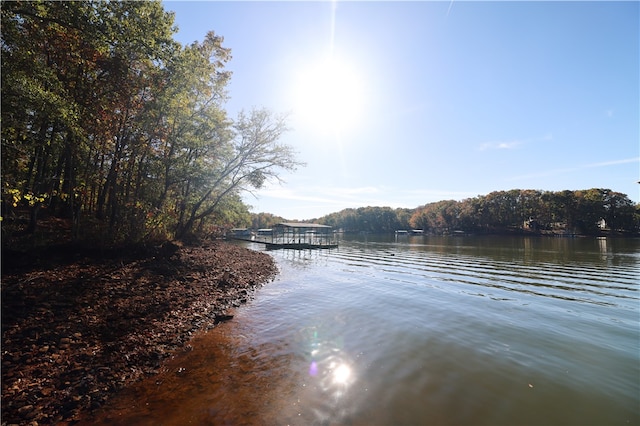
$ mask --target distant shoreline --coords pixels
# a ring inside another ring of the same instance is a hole
[[[570,233],[558,231],[541,231],[511,230],[491,230],[484,232],[468,232],[462,231],[458,233],[454,232],[446,233],[424,233],[418,234],[414,233],[402,234],[395,234],[414,237],[470,236],[520,236],[568,238],[576,237],[577,238],[600,238],[604,237],[611,238],[640,238],[640,233],[622,232],[615,231],[609,232],[603,232],[595,234],[577,233]],[[363,234],[376,235],[393,234],[388,232],[347,231],[341,233],[347,235],[354,235]]]

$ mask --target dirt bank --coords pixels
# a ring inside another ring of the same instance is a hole
[[[80,412],[99,407],[115,392],[145,376],[157,374],[163,360],[177,350],[189,350],[188,342],[193,333],[229,319],[228,309],[246,302],[257,287],[273,279],[278,270],[270,256],[222,242],[216,242],[194,248],[165,245],[161,248],[102,251],[66,247],[29,254],[2,252],[2,424],[32,424],[73,423]]]

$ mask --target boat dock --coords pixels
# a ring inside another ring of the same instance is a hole
[[[290,223],[279,223],[272,229],[260,229],[257,234],[246,235],[246,233],[239,235],[234,235],[230,238],[251,242],[265,244],[266,250],[283,249],[319,249],[336,248],[338,245],[334,238],[331,226],[309,223]]]

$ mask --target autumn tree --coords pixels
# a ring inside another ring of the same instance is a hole
[[[3,193],[12,192],[22,201],[30,201],[33,230],[38,207],[45,205],[50,211],[71,217],[76,229],[79,211],[96,208],[99,212],[108,200],[115,211],[118,190],[117,177],[124,159],[132,163],[129,147],[136,138],[134,122],[150,92],[151,71],[172,48],[172,16],[164,12],[159,2],[2,2],[2,101]]]
[[[601,219],[605,220],[608,227],[614,231],[637,232],[640,216],[637,212],[637,206],[625,195],[606,189],[594,189],[575,191],[559,191],[521,190],[497,191],[460,201],[447,200],[430,203],[413,209],[398,209],[394,210],[395,220],[388,217],[390,209],[375,207],[342,210],[319,219],[320,222],[347,231],[390,232],[390,224],[398,229],[406,229],[407,225],[404,221],[409,214],[408,225],[414,229],[423,229],[426,234],[445,234],[457,231],[484,233],[525,232],[525,221],[535,220],[537,231],[552,230],[557,224],[569,230],[593,234],[599,232],[598,223]]]
[[[422,229],[425,231],[435,233],[445,233],[457,229],[459,225],[460,207],[460,203],[454,200],[447,200],[429,204],[417,209],[410,218],[410,223],[413,228]]]
[[[140,191],[140,208],[157,222],[163,224],[168,233],[175,234],[179,225],[185,222],[190,206],[198,196],[198,190],[216,178],[216,170],[231,137],[231,123],[222,105],[226,99],[226,89],[231,73],[224,69],[225,64],[230,58],[230,50],[222,46],[223,38],[210,31],[203,42],[195,42],[175,53],[161,73],[163,89],[148,105],[146,144],[148,148]]]
[[[260,212],[262,213],[255,213],[251,215],[251,228],[256,229],[261,229],[271,228],[275,225],[279,223],[285,222],[287,221],[283,218],[270,213]]]
[[[638,229],[638,223],[635,212],[638,207],[624,194],[615,191],[605,190],[606,192],[603,198],[605,214],[604,218],[609,228],[615,230],[629,230]]]
[[[178,224],[177,235],[182,236],[190,232],[195,222],[213,214],[225,197],[243,191],[250,191],[261,188],[268,180],[279,180],[279,173],[283,170],[293,170],[302,164],[295,159],[295,154],[291,147],[279,142],[280,137],[287,130],[285,117],[272,114],[267,109],[255,109],[248,113],[241,112],[232,126],[230,137],[219,146],[215,157],[212,157],[210,167],[213,174],[206,182],[199,186],[187,208],[187,213]]]
[[[96,235],[109,240],[132,241],[159,236],[186,235],[210,222],[249,221],[248,211],[239,194],[259,188],[268,180],[278,180],[281,170],[292,170],[299,165],[291,148],[278,140],[286,130],[285,118],[259,108],[231,120],[223,109],[231,73],[224,68],[231,56],[221,37],[210,31],[203,40],[184,47],[174,41],[173,14],[165,12],[160,1],[132,2],[112,2],[94,1],[61,2],[39,1],[2,2],[2,180],[3,228],[19,210],[29,209],[31,220],[29,231],[34,231],[39,211],[45,209],[50,214],[71,219],[74,237]]]

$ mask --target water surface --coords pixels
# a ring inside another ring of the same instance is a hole
[[[338,249],[319,251],[271,251],[281,270],[277,279],[260,290],[253,302],[237,310],[234,320],[197,339],[193,351],[169,362],[166,372],[127,391],[108,408],[107,422],[126,424],[269,424],[443,425],[640,424],[640,242],[636,240],[575,238],[358,236],[343,238]]]

